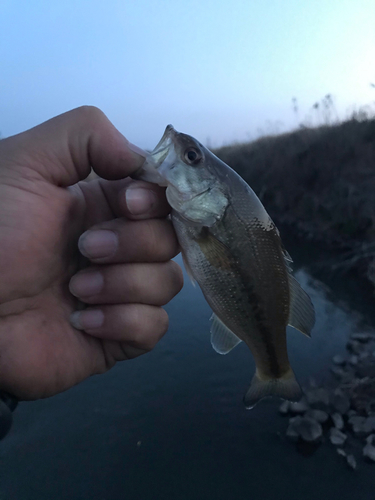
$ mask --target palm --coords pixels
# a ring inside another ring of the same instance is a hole
[[[82,107],[54,118],[28,131],[0,142],[0,388],[22,399],[45,397],[66,389],[93,374],[105,371],[118,361],[139,355],[151,349],[168,328],[168,316],[162,308],[182,287],[181,269],[171,260],[177,253],[178,245],[170,223],[166,219],[169,209],[163,188],[140,182],[130,184],[124,178],[136,172],[144,163],[144,155],[135,152],[99,109]],[[91,246],[91,258],[87,272],[76,272],[88,263],[82,261],[77,246],[78,237],[89,228],[99,224],[91,234],[110,235],[113,251],[107,246],[103,255],[103,237],[96,247]],[[75,294],[92,307],[75,315],[77,330],[69,322],[71,313],[80,309],[78,302],[69,291],[69,282]],[[99,288],[83,291],[78,288],[85,280],[99,276]],[[77,182],[88,175],[91,167],[102,178],[91,182]],[[141,212],[130,210],[128,203],[131,196],[141,202]],[[100,321],[91,321],[95,315]],[[125,202],[125,189],[129,196]]]
[[[2,330],[1,342],[7,345],[6,363],[12,363],[24,390],[24,394],[20,393],[15,382],[14,392],[20,397],[34,398],[46,396],[64,390],[92,374],[106,369],[106,343],[71,327],[69,320],[70,315],[77,307],[76,299],[69,293],[68,282],[80,265],[77,244],[78,236],[89,226],[110,217],[111,210],[96,181],[85,186],[87,192],[95,190],[95,217],[91,208],[77,185],[72,189],[59,188],[41,180],[33,183],[33,190],[29,189],[28,182],[23,180],[16,185],[2,185],[2,196],[9,200],[9,204],[0,208],[0,275],[4,277],[0,287],[0,326]],[[90,214],[90,221],[85,214]],[[26,379],[29,387],[25,387]]]

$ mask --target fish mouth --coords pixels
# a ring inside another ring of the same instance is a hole
[[[152,152],[147,155],[145,163],[137,171],[132,174],[131,178],[138,180],[143,180],[148,182],[155,183],[161,186],[168,186],[168,183],[164,176],[158,170],[166,159],[173,146],[174,140],[178,133],[171,124],[166,127],[166,128],[162,137]]]
[[[171,183],[168,183],[166,194],[167,200],[170,205],[174,208],[179,207],[184,204],[190,202],[203,195],[207,193],[212,188],[208,188],[203,191],[198,193],[194,193],[193,195],[185,193],[179,191],[177,187]]]
[[[170,148],[173,144],[174,140],[178,133],[170,123],[166,128],[162,137],[154,149],[151,154],[154,163],[154,167],[157,168],[161,165],[166,158],[169,152]]]

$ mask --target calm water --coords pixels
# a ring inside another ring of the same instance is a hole
[[[321,446],[312,457],[304,458],[283,437],[288,422],[277,414],[278,401],[266,400],[251,411],[244,410],[242,399],[253,375],[254,366],[249,350],[242,343],[226,356],[217,355],[211,348],[208,335],[210,311],[199,290],[186,279],[183,291],[167,308],[170,315],[170,331],[151,354],[119,365],[106,375],[94,377],[65,393],[48,400],[19,404],[12,432],[0,445],[0,500],[62,500],[70,499],[109,500],[125,499],[148,500],[200,500],[321,499],[375,500],[375,465],[362,464],[357,472],[348,470],[330,445]],[[293,251],[292,242],[285,241],[295,259],[296,276],[310,294],[316,307],[317,321],[311,341],[291,328],[288,338],[291,362],[301,383],[306,383],[310,376],[323,380],[327,375],[331,356],[344,350],[346,337],[364,326],[368,330],[375,325],[371,300],[359,284],[346,275],[331,280],[332,292],[318,278],[331,279],[316,267],[314,277],[297,266],[330,258],[305,246]]]

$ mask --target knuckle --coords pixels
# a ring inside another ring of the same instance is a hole
[[[127,265],[123,272],[122,281],[125,291],[125,295],[127,300],[132,301],[136,298],[143,296],[144,292],[145,284],[142,279],[142,275],[137,267],[131,265]]]
[[[173,277],[173,285],[175,293],[176,294],[180,292],[183,286],[184,282],[183,273],[181,267],[174,261],[170,261],[171,269]]]
[[[136,347],[146,351],[151,351],[166,332],[168,331],[169,321],[168,315],[165,310],[160,307],[156,308],[153,308],[152,313],[147,314],[143,308],[135,307],[132,311],[132,319],[131,317],[132,331],[130,342]]]
[[[164,336],[164,335],[167,331],[169,326],[169,317],[167,313],[163,308],[159,308],[159,334],[158,340]]]
[[[155,255],[160,253],[160,249],[162,244],[160,237],[160,232],[158,226],[157,221],[151,219],[145,221],[145,230],[143,236],[142,246],[147,248],[150,255]]]
[[[84,105],[79,107],[72,111],[77,114],[78,118],[86,122],[86,121],[95,123],[99,121],[107,120],[107,118],[103,111],[99,108],[95,106],[89,105]]]

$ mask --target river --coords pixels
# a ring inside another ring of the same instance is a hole
[[[253,375],[254,363],[246,346],[241,344],[225,357],[214,352],[209,342],[209,318],[211,313],[198,287],[194,288],[186,277],[183,291],[167,306],[170,317],[170,331],[150,354],[118,365],[107,374],[94,377],[67,392],[46,400],[21,403],[15,412],[12,432],[0,443],[0,500],[112,500],[123,499],[146,500],[259,500],[263,499],[314,500],[319,498],[361,500],[374,499],[375,465],[362,463],[357,471],[350,471],[330,444],[321,445],[309,458],[301,456],[285,438],[287,419],[278,415],[279,400],[265,399],[254,410],[246,411],[241,401]],[[352,332],[375,330],[373,301],[366,286],[349,275],[330,275],[321,264],[335,258],[306,244],[297,244],[286,234],[284,241],[295,262],[296,276],[310,295],[316,308],[317,320],[311,340],[291,328],[287,333],[291,363],[302,386],[312,377],[321,381],[327,378],[332,355],[345,352],[345,341]]]

